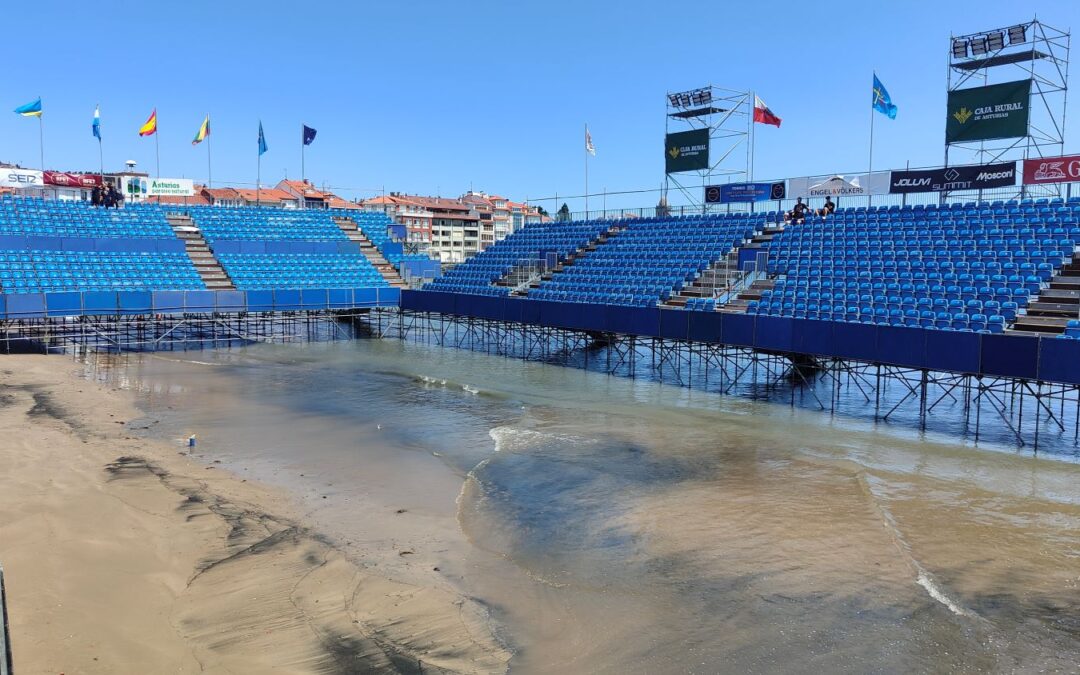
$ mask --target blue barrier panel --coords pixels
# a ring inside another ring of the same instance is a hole
[[[346,289],[336,288],[328,290],[328,299],[329,307],[333,309],[344,309],[353,307],[353,293],[352,289]]]
[[[972,332],[931,330],[923,329],[925,336],[925,346],[924,367],[933,370],[966,373],[978,373],[980,369],[980,335]]]
[[[273,291],[269,290],[253,290],[251,291],[246,291],[246,305],[249,312],[269,312],[274,310],[274,302]]]
[[[9,294],[7,297],[7,315],[9,319],[38,318],[46,316],[45,294],[41,293],[29,293],[27,294]]]
[[[276,311],[296,311],[302,309],[301,300],[301,294],[299,290],[274,289],[274,305]]]
[[[528,301],[522,298],[514,296],[505,296],[504,301],[503,310],[504,320],[508,322],[519,323],[523,322],[523,312],[524,306]]]
[[[215,297],[213,291],[185,291],[185,311],[189,313],[212,313],[215,308]]]
[[[377,289],[378,305],[381,307],[395,307],[400,305],[401,289],[396,287],[385,287]]]
[[[834,356],[872,362],[877,360],[877,325],[843,322],[834,322],[832,341],[833,347],[830,354]]]
[[[264,243],[264,252],[268,254],[284,254],[292,252],[292,242],[286,241],[268,241]]]
[[[27,249],[27,241],[25,236],[9,235],[0,235],[0,249],[7,250],[23,250]]]
[[[301,291],[301,303],[304,309],[309,310],[322,310],[328,308],[328,293],[327,289],[305,289]]]
[[[360,307],[367,307],[376,306],[378,299],[378,288],[358,288],[354,290],[354,305]],[[422,295],[417,298],[421,304],[426,301],[430,302],[436,299],[432,297],[425,297]],[[425,294],[433,297],[436,294]]]
[[[520,313],[521,311],[521,322],[530,325],[541,325],[542,315],[543,311],[542,308],[545,303],[541,301],[525,299],[518,300],[521,304]]]
[[[926,347],[926,333],[931,332],[917,327],[889,326],[878,326],[878,362],[902,367],[919,368],[924,367]]]
[[[82,312],[82,301],[81,294],[77,292],[56,292],[45,294],[45,299],[48,316],[52,317],[59,316],[79,316]]]
[[[738,250],[737,270],[743,270],[746,263],[755,263],[757,259],[758,254],[766,252],[766,249],[758,248],[752,248],[740,247]]]
[[[27,236],[27,246],[29,249],[42,250],[48,250],[52,248],[58,248],[56,238],[41,236]]]
[[[755,317],[751,315],[730,313],[722,313],[721,326],[723,343],[727,345],[753,347],[754,341]]]
[[[217,312],[226,313],[234,313],[246,311],[244,292],[231,290],[224,291],[216,291],[215,307]]]
[[[240,242],[232,241],[218,241],[213,243],[211,247],[213,252],[216,254],[236,254],[241,252]]]
[[[405,225],[397,224],[390,224],[387,229],[390,236],[395,239],[403,240],[407,238],[407,228]]]
[[[503,320],[504,316],[503,299],[499,297],[485,296],[469,296],[466,301],[465,296],[458,300],[459,310],[471,317],[499,321]],[[467,309],[460,309],[463,307]]]
[[[721,317],[719,312],[712,311],[689,311],[689,321],[688,340],[707,343],[722,343]]]
[[[92,291],[83,293],[83,299],[84,313],[87,315],[115,315],[119,313],[119,307],[116,292],[108,291]]]
[[[239,242],[239,253],[248,254],[262,254],[267,252],[266,247],[266,242],[256,241],[243,241]]]
[[[6,318],[7,302],[7,296],[1,293],[0,294],[0,318]]]
[[[832,333],[835,322],[824,320],[795,319],[793,324],[792,341],[792,352],[820,356],[830,355],[834,349]]]
[[[569,311],[566,306],[568,303],[552,301],[544,301],[541,306],[539,325],[558,328],[569,328]]]
[[[1038,371],[1039,339],[1034,337],[1005,335],[983,335],[981,371],[985,374],[994,376],[1013,377],[1024,379],[1036,379]]]
[[[152,294],[148,291],[120,291],[117,294],[120,313],[128,315],[149,314],[152,310]]]
[[[659,309],[659,327],[660,337],[668,339],[686,340],[688,336],[689,326],[689,316],[690,312],[684,310],[666,309]]]
[[[603,312],[602,305],[579,303],[569,303],[565,318],[568,324],[567,328],[590,331],[604,331],[605,317]]]
[[[184,306],[184,293],[181,291],[153,291],[152,298],[153,312],[157,314],[178,313],[183,312]]]
[[[386,255],[403,255],[403,245],[399,242],[392,242],[388,241],[383,243],[379,248],[380,252]]]
[[[1038,375],[1040,380],[1068,384],[1080,384],[1080,340],[1046,337],[1040,339],[1039,371]]]
[[[785,317],[773,317],[759,316],[756,321],[755,338],[755,348],[785,352],[793,351],[793,319]]]
[[[58,240],[59,246],[49,246],[49,248],[61,249],[65,251],[79,252],[96,251],[96,240],[83,238],[63,238]]]
[[[660,335],[660,311],[653,307],[631,307],[610,305],[604,307],[603,312],[605,330],[615,333],[652,337]]]

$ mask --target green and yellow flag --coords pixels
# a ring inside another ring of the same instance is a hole
[[[201,125],[197,133],[193,139],[192,144],[193,146],[200,143],[210,135],[210,116],[208,114]]]

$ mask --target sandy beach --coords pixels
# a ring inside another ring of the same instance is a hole
[[[139,414],[129,395],[77,377],[78,365],[62,356],[5,356],[0,364],[0,431],[4,438],[0,476],[0,559],[7,581],[15,671],[19,673],[209,673],[474,672],[503,672],[511,655],[493,639],[483,611],[432,572],[429,584],[412,569],[405,583],[390,569],[361,568],[306,522],[289,495],[187,457],[182,445],[144,439],[127,427]]]

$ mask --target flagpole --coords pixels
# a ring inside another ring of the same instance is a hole
[[[208,187],[212,188],[212,173],[211,150],[211,134],[209,126],[209,114],[207,114],[207,136],[206,136],[208,156]]]
[[[99,167],[100,171],[99,175],[101,179],[102,184],[104,184],[103,161],[102,139],[100,129],[100,104],[97,104],[95,108],[95,118],[97,121],[97,136],[99,143]]]
[[[156,178],[160,180],[160,165],[159,138],[159,131],[157,127],[157,120],[155,119],[154,135],[155,141],[155,152],[156,164],[155,168]]]
[[[39,141],[40,159],[42,170],[43,172],[45,169],[44,155],[43,134],[43,114],[38,114],[39,125]]]
[[[257,149],[257,196],[256,205],[261,207],[261,166],[262,142],[263,136],[262,131],[261,120],[260,123],[259,146]]]
[[[868,166],[867,185],[869,189],[870,176],[872,173],[873,149],[874,137],[874,117],[875,109],[872,103],[871,110],[870,139],[869,140],[869,157]],[[868,208],[872,203],[872,196],[868,188]],[[873,74],[874,78],[876,78],[876,70]]]
[[[585,152],[584,150],[585,158],[585,219],[588,219],[589,206],[588,181],[588,161],[589,151],[586,143]],[[585,132],[586,140],[588,140],[588,127],[586,122],[585,127]]]
[[[301,144],[302,166],[302,182],[306,180],[305,154],[304,133],[304,126],[302,122],[301,137]]]

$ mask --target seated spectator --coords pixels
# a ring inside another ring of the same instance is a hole
[[[806,213],[810,208],[803,202],[800,196],[791,210],[785,213],[785,223],[790,223],[801,224],[805,222]]]
[[[832,200],[831,196],[826,196],[825,202],[822,208],[817,211],[817,213],[823,220],[833,213],[835,211],[836,205]]]
[[[92,206],[102,206],[102,188],[95,185],[91,192],[91,202]]]

